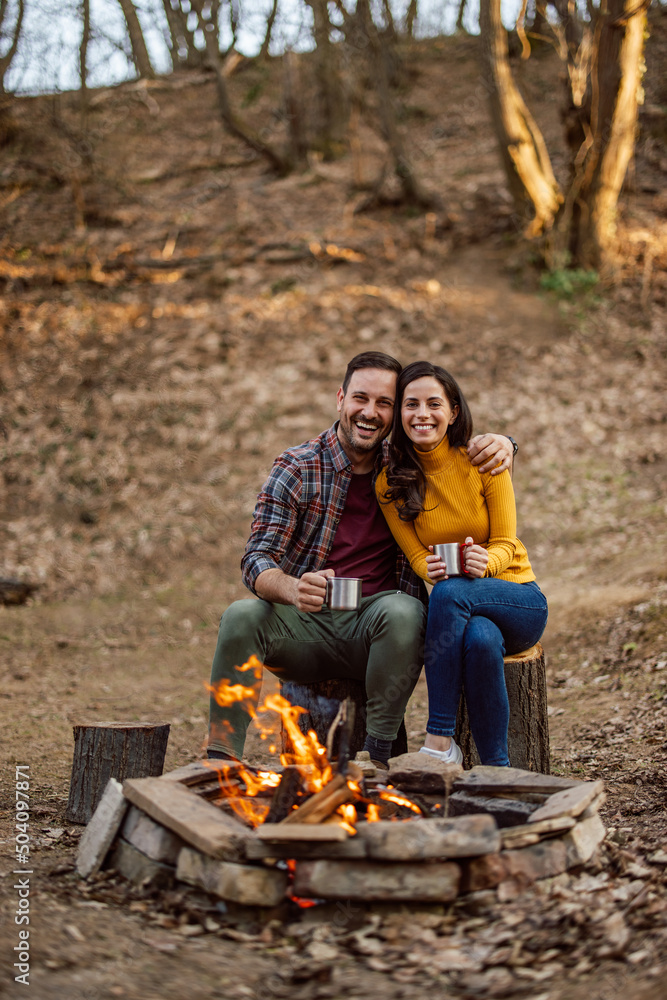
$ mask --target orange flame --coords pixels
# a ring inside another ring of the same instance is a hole
[[[419,815],[423,815],[422,810],[414,803],[409,799],[397,793],[386,791],[379,791],[379,798],[408,808]]]

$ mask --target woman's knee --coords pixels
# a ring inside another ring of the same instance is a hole
[[[503,636],[498,626],[488,619],[482,616],[473,616],[467,624],[464,635],[464,643],[466,654],[475,656],[487,651],[498,651],[501,656],[505,656],[505,645]]]

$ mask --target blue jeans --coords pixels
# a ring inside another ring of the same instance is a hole
[[[482,579],[461,577],[438,581],[430,597],[425,645],[425,669],[429,699],[428,733],[439,736],[454,736],[460,693],[464,690],[472,734],[482,763],[490,765],[509,766],[507,743],[509,705],[504,676],[503,657],[528,649],[540,639],[546,624],[548,612],[546,599],[535,582],[517,583],[492,577]]]

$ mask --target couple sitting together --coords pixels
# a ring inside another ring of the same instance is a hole
[[[511,438],[491,434],[472,436],[472,417],[455,378],[437,365],[419,361],[402,368],[398,360],[373,350],[353,357],[337,395],[338,420],[327,432],[278,456],[258,498],[242,563],[243,581],[257,598],[235,602],[222,614],[210,685],[248,683],[238,668],[254,654],[279,678],[305,684],[336,678],[363,679],[367,693],[366,749],[377,766],[386,767],[407,703],[424,665],[430,706],[423,751],[445,762],[459,763],[463,757],[453,738],[461,690],[465,695],[471,728],[482,764],[509,766],[507,743],[509,710],[502,657],[527,649],[539,640],[547,621],[547,603],[536,582],[524,545],[517,539],[515,501],[509,469],[516,445]],[[250,715],[242,704],[223,707],[211,696],[208,758],[241,758]],[[357,611],[330,610],[325,604],[327,576],[362,578],[362,600]],[[463,543],[464,576],[448,577],[432,546],[448,542]],[[429,598],[423,581],[434,585]]]

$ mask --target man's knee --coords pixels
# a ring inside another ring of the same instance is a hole
[[[418,644],[422,641],[426,622],[426,610],[421,601],[406,594],[393,594],[379,599],[377,609],[377,621],[385,635],[391,635],[392,639],[402,648],[414,644]]]
[[[219,637],[228,641],[254,636],[264,624],[272,612],[272,606],[265,601],[249,599],[242,599],[231,604],[222,615],[219,628]]]

